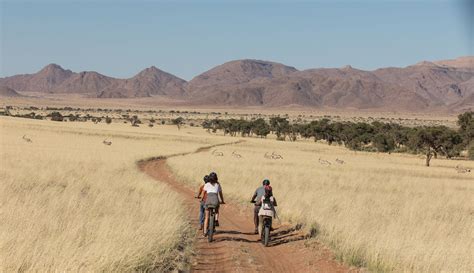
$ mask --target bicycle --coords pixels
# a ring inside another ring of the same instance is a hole
[[[217,206],[207,205],[207,209],[209,214],[208,224],[207,231],[208,242],[212,242],[213,240],[213,236],[215,232],[215,218]],[[221,202],[220,204],[224,204],[226,203]]]
[[[263,216],[262,221],[261,241],[265,247],[268,247],[270,239],[270,234],[272,223],[272,217],[270,216]]]

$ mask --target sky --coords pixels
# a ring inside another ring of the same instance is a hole
[[[244,0],[198,1],[92,0],[78,1],[65,0],[45,1],[0,0],[0,77],[36,72],[49,63],[55,63],[74,71],[96,71],[112,77],[127,78],[152,65],[187,80],[215,66],[231,60],[242,59],[255,59],[279,62],[301,69],[324,67],[341,67],[347,65],[366,70],[372,70],[380,67],[395,66],[403,67],[424,60],[435,60],[448,59],[474,54],[474,3],[469,0],[437,1],[392,1],[376,0],[296,1]]]

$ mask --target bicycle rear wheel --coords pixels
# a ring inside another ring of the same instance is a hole
[[[265,226],[264,231],[264,241],[263,241],[265,246],[268,246],[270,238],[270,228],[269,226]]]
[[[208,235],[208,242],[212,242],[213,240],[214,229],[215,223],[215,217],[214,213],[211,212],[209,216],[209,220]]]

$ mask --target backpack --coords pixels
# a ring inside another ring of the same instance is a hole
[[[273,202],[272,197],[267,198],[263,197],[262,204],[262,209],[267,210],[273,210]]]

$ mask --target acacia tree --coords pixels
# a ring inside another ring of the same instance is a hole
[[[464,146],[467,147],[468,151],[468,155],[470,159],[474,159],[474,112],[467,112],[458,116],[458,120],[457,123],[460,127],[459,131],[463,139]]]
[[[129,120],[132,126],[136,127],[140,126],[138,125],[142,123],[141,122],[139,119],[137,115],[133,115],[135,116],[132,116]]]
[[[277,138],[277,140],[285,140],[287,135],[289,131],[289,126],[290,128],[289,122],[286,118],[278,117],[273,117],[271,118],[270,119],[270,126],[272,131],[276,134]]]
[[[172,123],[177,126],[178,130],[180,130],[180,128],[184,123],[184,119],[182,117],[178,117],[178,118],[172,120]]]
[[[270,126],[266,123],[264,119],[260,118],[253,120],[251,125],[252,129],[252,132],[258,136],[264,138],[270,133]]]
[[[459,133],[452,130],[445,126],[434,126],[432,127],[423,127],[415,129],[413,133],[410,137],[409,145],[412,150],[422,152],[426,155],[426,166],[430,167],[430,162],[433,157],[437,157],[438,154],[443,154],[449,158],[459,154],[462,144],[462,138]]]
[[[51,115],[51,120],[54,121],[63,121],[64,118],[60,112],[52,112]]]

